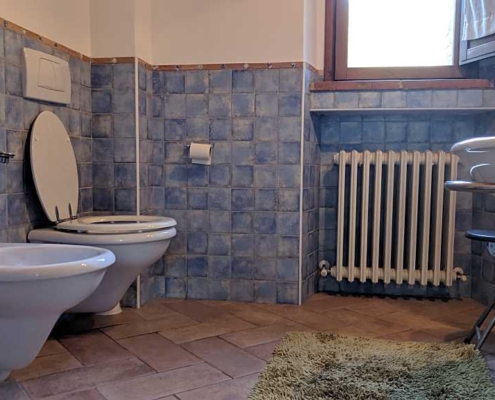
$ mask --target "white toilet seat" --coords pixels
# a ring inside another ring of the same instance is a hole
[[[172,228],[176,226],[176,221],[172,218],[156,216],[119,215],[111,215],[109,216],[100,216],[82,217],[72,220],[61,222],[56,225],[55,229],[62,231],[96,234],[123,234],[149,232]]]

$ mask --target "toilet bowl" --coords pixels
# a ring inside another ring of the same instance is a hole
[[[103,279],[106,270],[116,259],[110,251],[99,248],[84,246],[26,244],[0,244],[0,382],[6,379],[12,370],[23,368],[32,362],[41,349],[55,323],[62,313],[78,304],[92,293]]]
[[[81,303],[70,309],[69,312],[105,313],[111,310],[118,310],[119,303],[126,291],[139,274],[161,258],[168,248],[170,241],[176,234],[176,221],[171,218],[156,216],[118,215],[86,217],[78,217],[79,189],[76,161],[70,139],[62,123],[56,115],[45,110],[35,119],[30,138],[30,153],[33,178],[39,199],[45,213],[54,226],[50,228],[32,230],[28,235],[28,240],[33,243],[50,243],[97,246],[110,250],[115,254],[116,261],[108,270],[99,287],[93,294]]]
[[[451,149],[451,152],[459,157],[461,163],[468,168],[471,177],[473,181],[481,183],[495,183],[495,137],[483,137],[481,138],[473,138],[454,144]]]

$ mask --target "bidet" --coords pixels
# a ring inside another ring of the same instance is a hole
[[[22,368],[31,363],[40,351],[56,321],[63,312],[84,300],[97,288],[104,276],[106,270],[116,259],[111,251],[94,247],[82,246],[34,244],[0,244],[0,382],[6,379],[12,370]]]

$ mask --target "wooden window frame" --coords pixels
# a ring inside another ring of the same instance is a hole
[[[416,67],[348,68],[348,29],[349,5],[348,0],[326,0],[325,31],[325,54],[324,77],[325,81],[365,80],[429,79],[454,79],[463,77],[463,70],[459,65],[461,0],[457,0],[454,40],[454,66]]]

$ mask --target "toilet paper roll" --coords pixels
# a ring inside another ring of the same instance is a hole
[[[191,143],[189,151],[189,155],[191,159],[191,162],[196,164],[211,165],[212,146],[209,144]]]

